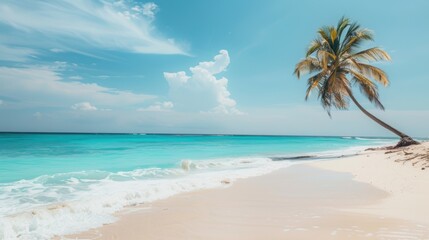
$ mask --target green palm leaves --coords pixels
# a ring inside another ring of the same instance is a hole
[[[385,72],[379,68],[369,64],[376,61],[390,60],[390,56],[383,50],[376,47],[363,50],[359,49],[364,42],[373,40],[373,36],[370,30],[363,29],[356,23],[350,23],[349,18],[341,18],[336,26],[326,26],[319,29],[317,38],[311,42],[306,54],[306,58],[297,63],[294,73],[298,78],[305,74],[312,74],[308,79],[308,87],[306,93],[306,100],[313,91],[317,91],[319,100],[330,115],[331,106],[340,109],[347,109],[349,105],[349,99],[352,92],[352,84],[357,85],[365,96],[374,104],[381,109],[385,109],[379,99],[377,83],[386,86],[390,83]]]

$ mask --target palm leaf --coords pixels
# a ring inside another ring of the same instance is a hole
[[[307,101],[311,93],[316,87],[320,88],[320,86],[324,76],[325,76],[325,72],[321,72],[313,76],[308,79],[308,87],[306,91],[305,101],[306,99]]]
[[[348,18],[342,17],[338,23],[337,26],[337,30],[339,38],[341,38],[342,35],[344,30],[345,30],[348,25],[349,27],[349,22],[350,20]]]
[[[383,110],[384,110],[384,106],[382,104],[379,100],[378,90],[376,85],[369,79],[365,76],[359,73],[354,71],[350,71],[353,77],[353,81],[358,84],[359,87],[362,93],[377,107]]]
[[[390,83],[389,82],[388,78],[385,72],[379,68],[376,67],[371,65],[362,63],[358,63],[358,67],[359,66],[361,70],[360,70],[363,74],[372,78],[380,83],[385,86],[386,86]]]
[[[294,73],[298,78],[300,78],[301,74],[305,74],[315,72],[313,71],[321,70],[321,67],[319,62],[316,58],[312,57],[307,57],[298,63],[296,66]]]
[[[320,39],[316,39],[311,42],[306,54],[306,58],[307,57],[309,56],[322,47],[323,44],[321,40]]]
[[[366,49],[350,55],[348,58],[363,59],[361,60],[372,61],[379,61],[383,60],[390,61],[391,59],[390,55],[388,53],[381,49],[377,47],[373,47],[373,48]]]

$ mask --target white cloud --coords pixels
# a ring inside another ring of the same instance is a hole
[[[156,13],[159,9],[157,5],[156,4],[152,2],[147,2],[149,3],[146,3],[141,6],[137,5],[132,8],[133,11],[137,13],[140,13],[145,16],[149,18],[149,19],[153,19],[154,18]]]
[[[32,115],[37,119],[41,119],[43,115],[41,112],[36,112]]]
[[[0,105],[2,105],[3,104],[3,100],[0,100]]]
[[[74,80],[81,80],[84,79],[80,76],[70,76],[69,79]]]
[[[71,108],[75,110],[88,111],[94,111],[98,109],[94,106],[90,104],[92,103],[86,102],[80,102],[82,103],[77,103],[71,106]]]
[[[171,102],[170,102],[166,101],[168,102],[163,102],[162,105],[164,108],[169,108],[167,109],[172,108],[174,107],[174,104]]]
[[[211,112],[230,114],[238,114],[242,113],[236,108],[236,101],[230,97],[230,93],[227,88],[228,83],[228,79],[224,78],[217,79],[215,75],[225,71],[229,64],[230,60],[227,50],[221,50],[219,54],[214,57],[214,61],[206,62],[200,62],[197,66],[189,68],[192,74],[190,77],[183,71],[172,73],[164,72],[164,77],[168,82],[170,89],[170,97],[178,109],[190,111]]]
[[[150,2],[142,6],[141,14],[132,14],[131,2],[98,0],[59,0],[55,1],[11,0],[2,0],[0,4],[0,22],[3,26],[2,32],[14,38],[2,38],[3,49],[0,49],[5,59],[12,61],[23,61],[30,55],[36,53],[31,49],[44,48],[53,52],[72,51],[81,52],[93,48],[140,53],[161,54],[185,54],[182,48],[169,39],[161,38],[146,15],[153,16],[158,6]],[[11,48],[15,43],[28,48]],[[4,56],[3,52],[10,53]]]
[[[40,67],[49,68],[55,71],[61,71],[68,70],[66,69],[73,66],[74,67],[78,66],[75,64],[69,64],[68,62],[62,61],[57,61],[53,62],[53,64],[49,65],[45,65]],[[31,68],[31,67],[32,66],[28,67]]]
[[[63,49],[55,48],[51,48],[50,51],[56,53],[61,53],[65,51]]]
[[[102,79],[107,79],[111,77],[112,76],[104,75],[101,75],[97,76],[97,78]]]
[[[169,101],[164,101],[166,102],[156,102],[155,104],[148,106],[150,107],[144,108],[138,108],[137,111],[159,112],[168,111],[172,109],[174,106],[174,104],[173,103]]]
[[[0,67],[0,96],[12,97],[19,100],[13,105],[16,106],[63,107],[72,105],[78,102],[90,102],[97,105],[105,107],[117,107],[135,105],[139,105],[151,99],[155,99],[155,96],[134,93],[127,91],[110,88],[99,85],[95,83],[83,83],[79,81],[63,81],[63,80],[56,66],[52,67],[36,66],[26,68]]]
[[[0,60],[10,61],[15,62],[24,62],[28,61],[32,57],[36,55],[37,51],[34,50],[29,48],[7,46],[0,43]]]
[[[155,16],[155,12],[158,10],[158,6],[154,3],[152,2],[148,2],[150,3],[146,3],[143,5],[142,14],[148,17],[153,18]]]

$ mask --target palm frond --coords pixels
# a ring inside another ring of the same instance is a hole
[[[346,18],[343,16],[339,21],[337,25],[337,30],[339,38],[341,38],[342,35],[344,30],[345,30],[348,25],[349,27],[349,22],[351,21],[347,18]]]
[[[328,41],[330,40],[330,27],[328,26],[325,26],[321,27],[318,31],[318,33],[323,40]]]
[[[311,73],[318,70],[321,70],[322,68],[319,61],[316,58],[312,57],[307,57],[298,63],[295,68],[294,74],[295,74],[299,79],[302,74],[306,74]]]
[[[337,73],[336,69],[333,69],[333,71],[331,71],[329,75],[327,74],[326,78],[320,85],[319,91],[319,95],[318,96],[324,109],[326,110],[329,116],[330,116],[330,111],[332,106],[336,106],[335,99],[335,92],[339,90],[336,86],[337,84],[336,79],[337,81]]]
[[[335,61],[336,57],[335,54],[333,54],[325,50],[318,50],[317,54],[317,58],[320,63],[320,65],[322,68],[322,69],[326,70],[328,69],[328,65],[332,62]]]
[[[334,43],[337,39],[338,35],[337,34],[337,30],[335,28],[331,27],[329,29],[330,33],[330,37],[331,41],[332,42]]]
[[[389,81],[386,73],[382,70],[381,69],[371,65],[362,63],[358,63],[358,65],[360,68],[360,72],[367,76],[371,77],[372,78],[380,83],[384,86],[387,86],[389,83]]]
[[[346,37],[341,45],[340,52],[340,56],[348,52],[352,52],[356,49],[360,47],[363,42],[368,41],[372,41],[373,39],[373,34],[370,30],[366,29],[360,29],[358,24],[353,23],[355,24],[352,24],[347,32]],[[355,29],[353,30],[351,32],[351,29]]]
[[[323,81],[324,75],[325,77],[325,72],[321,72],[313,76],[308,79],[308,83],[307,84],[308,86],[306,91],[305,100],[309,100],[307,99],[309,98],[311,93],[315,88],[319,88],[320,90],[320,86]]]
[[[379,100],[379,96],[377,87],[372,81],[362,74],[359,73],[354,71],[351,71],[352,76],[353,76],[352,80],[358,85],[361,91],[361,93],[365,95],[369,100],[371,102],[377,107],[383,110],[384,110],[384,106],[382,104]]]
[[[360,29],[355,31],[355,34],[357,38],[369,41],[373,41],[373,36],[374,36],[372,31],[368,29]]]
[[[331,26],[325,26],[321,28],[320,28],[318,32],[322,40],[327,43],[327,44],[324,46],[328,48],[324,50],[326,50],[334,52],[334,42],[331,36],[331,32],[335,29]]]
[[[335,100],[334,103],[336,108],[342,110],[347,109],[349,105],[348,96],[348,94],[346,88],[349,88],[349,82],[346,76],[346,72],[341,71],[343,70],[338,70],[340,71],[337,71],[336,82],[335,80],[336,85],[335,87],[336,91],[334,93]]]
[[[350,69],[355,70],[360,72],[361,70],[359,64],[359,62],[352,58],[345,58],[340,61],[339,67],[340,67],[346,71],[346,72]]]
[[[306,57],[310,56],[312,54],[319,49],[322,48],[323,44],[322,40],[318,38],[318,39],[313,40],[310,44],[306,53]]]
[[[364,60],[369,61],[390,61],[391,59],[390,55],[385,51],[377,47],[373,47],[373,48],[366,49],[358,52],[356,53],[351,54],[348,58],[352,58]]]
[[[350,42],[352,37],[354,37],[354,31],[356,31],[359,27],[360,26],[356,23],[352,23],[347,26],[349,26],[344,37],[344,39],[341,44],[340,48],[340,52],[345,52],[344,47]]]
[[[318,97],[320,100],[323,108],[325,109],[329,116],[331,116],[331,112],[330,114],[332,103],[332,91],[330,91],[329,84],[330,86],[329,80],[331,79],[332,75],[332,73],[329,77],[329,78],[322,82],[320,87]]]

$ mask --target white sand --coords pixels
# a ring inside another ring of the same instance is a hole
[[[140,206],[119,214],[120,221],[78,235],[66,236],[71,239],[233,239],[390,239],[429,239],[429,169],[421,170],[422,164],[426,164],[426,160],[421,160],[412,167],[414,159],[401,164],[394,161],[412,157],[418,153],[428,153],[429,144],[425,143],[399,152],[385,154],[386,151],[370,151],[357,156],[309,163],[280,170],[264,176],[241,180],[226,188],[200,191],[176,196],[168,199]]]
[[[369,151],[355,157],[345,158],[340,160],[316,162],[311,164],[311,166],[334,171],[351,173],[356,181],[368,183],[384,191],[389,193],[389,197],[386,198],[378,204],[368,206],[364,209],[358,209],[362,212],[373,213],[383,216],[398,218],[421,222],[425,224],[429,224],[429,168],[424,167],[429,163],[429,159],[416,158],[408,161],[402,161],[413,157],[417,154],[426,154],[429,158],[429,142],[416,146],[411,146],[407,148],[399,150]]]

